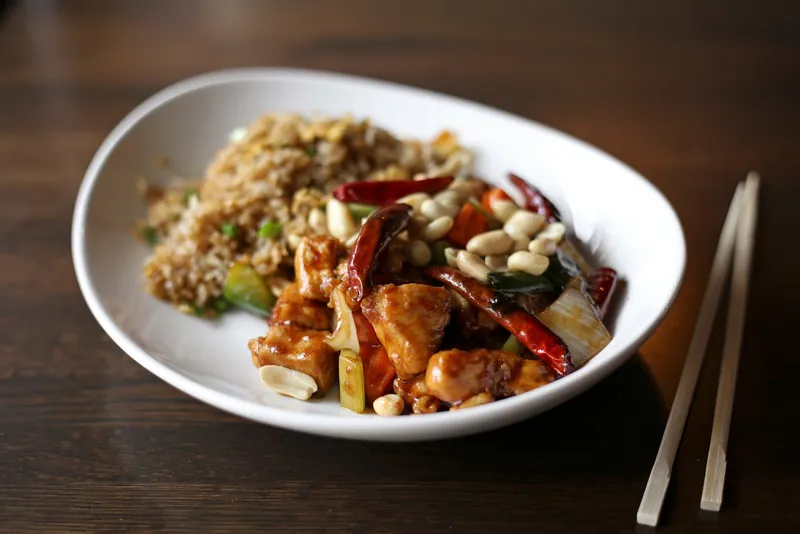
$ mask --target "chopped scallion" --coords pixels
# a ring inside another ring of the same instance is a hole
[[[523,353],[525,349],[524,345],[520,342],[518,338],[512,334],[509,337],[501,348],[500,350],[513,353],[519,355]]]
[[[233,223],[223,223],[220,228],[221,232],[225,235],[232,238],[236,237],[238,233],[238,227]]]
[[[149,226],[142,226],[139,230],[141,236],[149,245],[153,246],[157,244],[159,239],[157,231],[153,228]]]
[[[272,220],[268,220],[262,224],[258,231],[258,236],[262,238],[273,239],[280,237],[282,231],[282,227],[281,223]]]

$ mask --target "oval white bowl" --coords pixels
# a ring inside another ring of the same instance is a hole
[[[256,421],[305,432],[355,439],[395,441],[435,439],[468,434],[504,426],[542,412],[581,393],[613,371],[641,346],[667,313],[680,285],[685,267],[685,244],[680,222],[667,200],[639,174],[605,153],[558,131],[486,106],[414,88],[338,74],[286,69],[248,69],[216,72],[188,79],[161,91],[133,110],[106,138],[90,164],[77,197],[72,230],[72,253],[78,281],[89,308],[109,336],[129,355],[154,374],[188,394],[221,409]],[[592,251],[595,262],[616,268],[627,283],[612,324],[614,340],[582,369],[543,388],[516,397],[459,412],[391,418],[354,414],[339,407],[335,394],[309,403],[281,397],[261,385],[246,345],[249,338],[265,333],[264,321],[243,313],[230,313],[218,321],[206,321],[181,314],[142,290],[140,267],[149,250],[130,236],[133,222],[145,212],[133,186],[139,176],[167,182],[169,175],[155,167],[157,157],[168,156],[174,174],[200,176],[213,153],[226,143],[229,132],[266,112],[344,114],[365,117],[403,137],[430,138],[443,128],[454,130],[477,154],[476,171],[487,180],[507,187],[506,171],[514,171],[535,184],[558,205],[575,234]]]

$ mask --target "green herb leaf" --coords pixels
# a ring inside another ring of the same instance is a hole
[[[313,157],[317,155],[317,148],[314,146],[310,146],[305,149],[306,154],[310,157]]]
[[[502,272],[493,272],[489,274],[489,281],[492,288],[501,293],[512,294],[518,293],[529,294],[548,292],[560,294],[568,283],[571,275],[561,263],[557,255],[549,256],[550,263],[546,271],[541,275],[537,276],[518,271]]]
[[[159,237],[157,231],[153,228],[149,226],[144,226],[139,229],[139,232],[142,237],[150,246],[154,246],[158,243]]]
[[[236,237],[238,233],[238,227],[233,223],[223,223],[220,228],[221,232],[225,235],[232,238]]]
[[[523,272],[514,271],[512,272],[495,272],[489,273],[488,278],[490,285],[497,291],[503,293],[529,293],[552,292],[558,291],[558,285],[544,275],[536,276]]]
[[[579,275],[579,270],[575,264],[571,260],[567,263],[568,257],[559,250],[557,253],[549,257],[550,261],[548,268],[544,274],[560,287],[561,292],[567,285],[571,277]]]
[[[268,220],[262,224],[258,231],[258,236],[262,238],[272,239],[276,239],[280,236],[282,231],[282,227],[281,223],[272,220]]]

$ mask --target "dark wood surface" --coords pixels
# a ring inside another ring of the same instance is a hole
[[[800,532],[800,358],[797,353],[798,211],[800,188],[800,2],[606,2],[352,1],[340,2],[172,1],[22,2],[8,9],[0,23],[0,527],[5,531],[152,531],[156,530],[298,532],[640,532],[634,517],[656,452],[701,299],[719,230],[735,183],[754,167],[764,177],[753,279],[731,434],[725,503],[719,515],[701,515],[698,508],[711,426],[722,330],[714,334],[663,512],[663,532]],[[218,411],[180,393],[139,367],[109,340],[85,307],[73,274],[68,236],[74,199],[85,168],[104,136],[128,110],[159,88],[190,75],[221,67],[279,65],[336,70],[412,84],[490,104],[565,130],[623,159],[654,182],[674,204],[686,229],[689,261],[684,285],[667,319],[634,359],[590,392],[541,416],[507,429],[468,438],[423,444],[375,444],[324,439],[254,424]]]

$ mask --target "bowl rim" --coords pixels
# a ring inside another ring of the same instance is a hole
[[[126,353],[147,370],[188,395],[223,410],[252,420],[302,432],[354,439],[388,440],[403,439],[435,439],[478,432],[501,426],[541,412],[578,395],[604,378],[628,359],[652,334],[661,323],[674,302],[685,276],[686,262],[686,243],[682,224],[673,206],[657,187],[632,168],[612,155],[567,133],[494,107],[441,93],[398,83],[352,75],[310,69],[255,67],[211,71],[184,79],[157,92],[132,109],[111,131],[97,150],[86,170],[76,198],[71,231],[71,248],[74,267],[80,290],[92,314],[109,337]],[[680,239],[680,254],[672,260],[679,266],[672,280],[670,296],[648,326],[635,338],[620,347],[606,360],[595,362],[590,372],[575,372],[534,391],[460,412],[441,412],[420,417],[381,417],[374,415],[321,414],[286,410],[237,397],[198,383],[154,358],[125,333],[104,307],[89,271],[85,230],[88,211],[96,183],[107,160],[119,143],[138,122],[167,103],[189,93],[209,87],[239,82],[273,82],[283,80],[306,82],[332,81],[363,85],[379,90],[400,91],[409,94],[435,98],[502,116],[504,119],[540,129],[612,160],[632,172],[632,176],[663,202]]]

